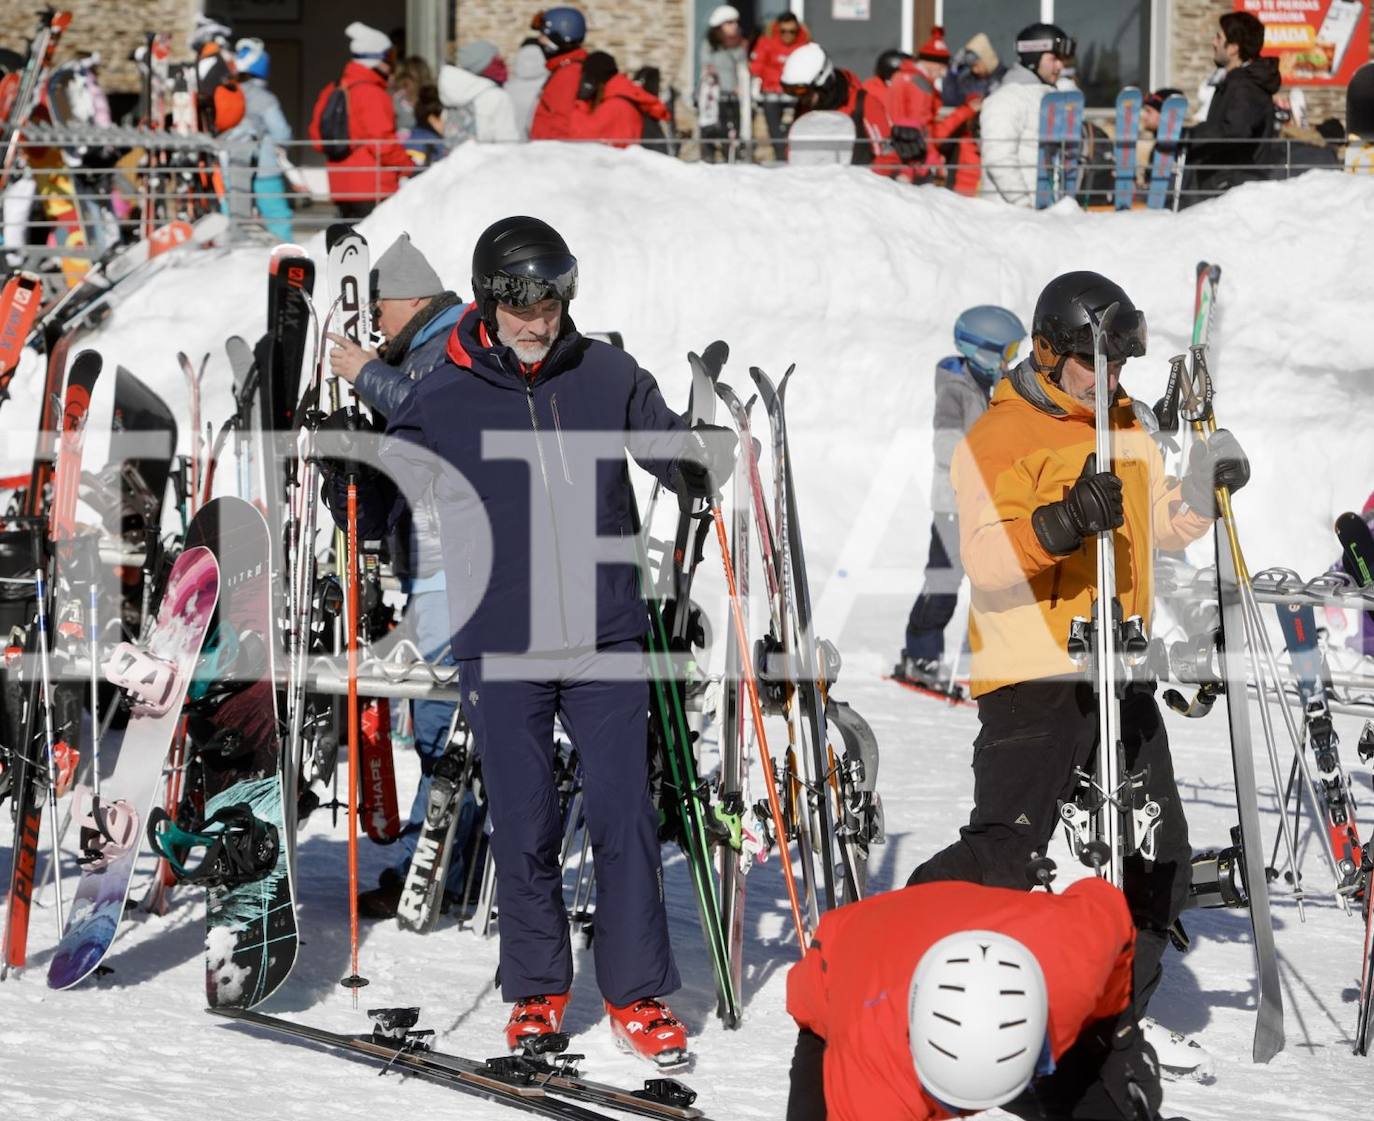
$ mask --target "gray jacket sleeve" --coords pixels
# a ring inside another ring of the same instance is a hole
[[[969,423],[962,394],[954,378],[943,373],[936,373],[936,396],[934,408],[934,462],[936,474],[948,480],[954,451],[961,439]]]

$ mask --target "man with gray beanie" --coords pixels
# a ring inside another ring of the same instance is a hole
[[[329,358],[333,373],[352,384],[364,404],[385,415],[394,414],[412,394],[421,380],[445,362],[445,343],[465,307],[457,295],[446,289],[435,270],[404,232],[376,261],[372,274],[375,321],[385,343],[380,353],[365,349],[339,335],[328,335],[334,346]],[[446,582],[433,500],[415,504],[409,524],[409,547],[393,548],[394,563],[408,597],[406,612],[417,645],[428,661],[453,665],[447,650],[449,639]],[[455,707],[451,701],[413,701],[414,744],[421,762],[421,777],[406,826],[397,845],[398,861],[382,872],[377,889],[359,894],[360,915],[377,919],[394,917],[423,821],[434,768],[444,753]],[[466,870],[459,855],[464,851],[464,823],[474,815],[462,806],[445,888],[446,896],[461,893]]]

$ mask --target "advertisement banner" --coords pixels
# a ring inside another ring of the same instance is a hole
[[[832,19],[839,20],[861,20],[865,21],[870,19],[870,0],[832,0]]]
[[[1234,10],[1252,13],[1264,23],[1266,33],[1263,54],[1277,57],[1283,84],[1291,86],[1344,86],[1359,66],[1370,60],[1370,17],[1368,0],[1234,0]]]

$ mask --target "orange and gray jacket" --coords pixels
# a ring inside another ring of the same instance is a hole
[[[1090,539],[1067,557],[1048,554],[1032,529],[1031,514],[1040,506],[1063,499],[1078,478],[1096,443],[1093,408],[1070,397],[1026,360],[995,388],[988,412],[975,423],[955,453],[951,471],[958,507],[962,561],[971,581],[970,640],[972,650],[971,691],[974,697],[1012,683],[1077,673],[1065,649],[1072,618],[1091,616],[1096,592],[1096,543]],[[1138,421],[1130,398],[1120,388],[1110,410],[1115,471],[1122,481],[1124,523],[1115,533],[1118,596],[1124,617],[1140,615],[1148,627],[1152,608],[1153,560],[1155,548],[1179,549],[1204,534],[1212,520],[1185,507],[1177,480],[1166,477],[1159,448]]]

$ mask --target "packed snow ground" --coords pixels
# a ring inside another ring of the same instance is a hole
[[[1169,357],[1187,344],[1195,261],[1213,259],[1225,269],[1214,341],[1218,415],[1251,452],[1255,479],[1236,504],[1253,569],[1282,564],[1312,576],[1332,561],[1331,520],[1370,492],[1374,454],[1361,414],[1372,376],[1364,329],[1374,287],[1363,257],[1374,218],[1374,182],[1329,172],[1240,190],[1184,214],[1026,213],[933,190],[906,190],[859,170],[706,168],[638,152],[537,145],[492,151],[466,147],[411,184],[361,226],[377,253],[406,229],[454,289],[465,295],[471,243],[488,222],[510,213],[536,213],[562,229],[582,266],[574,317],[584,329],[617,329],[675,404],[686,400],[686,350],[723,336],[733,347],[725,378],[744,392],[751,363],[778,374],[798,362],[788,413],[821,632],[837,640],[847,660],[837,693],[871,720],[880,742],[888,843],[874,852],[873,889],[896,887],[919,861],[952,838],[968,813],[975,714],[912,695],[881,680],[897,650],[928,542],[932,367],[950,348],[952,319],[971,303],[1005,303],[1028,322],[1035,294],[1049,277],[1072,268],[1097,268],[1120,280],[1151,320],[1150,356],[1127,368],[1126,388],[1150,402],[1162,391]],[[196,891],[181,891],[169,915],[128,921],[108,961],[115,973],[71,992],[50,993],[43,981],[56,933],[49,910],[35,917],[28,974],[0,986],[0,1113],[7,1118],[173,1119],[192,1109],[246,1117],[510,1115],[437,1087],[231,1027],[203,1014],[203,902]],[[1195,945],[1184,958],[1171,952],[1153,1011],[1164,1024],[1195,1036],[1217,1056],[1214,1080],[1170,1084],[1164,1115],[1235,1120],[1367,1115],[1370,1065],[1350,1055],[1361,924],[1336,906],[1317,853],[1307,846],[1307,923],[1282,888],[1273,897],[1287,1014],[1288,1048],[1264,1068],[1249,1062],[1254,988],[1245,914],[1198,912],[1185,919]],[[671,1003],[695,1031],[697,1103],[712,1117],[781,1118],[794,1031],[783,1007],[786,968],[795,957],[776,858],[750,873],[744,1028],[728,1034],[713,1021],[714,993],[683,860],[664,850],[672,936],[686,985]],[[184,422],[190,419],[174,352],[212,353],[204,413],[218,424],[229,408],[225,335],[257,336],[263,326],[265,250],[241,250],[164,270],[87,342],[161,389]],[[444,1050],[480,1057],[496,1052],[506,1009],[491,986],[497,947],[448,920],[429,937],[401,934],[390,922],[363,927],[361,1007],[418,1003]],[[291,980],[263,1009],[338,1031],[367,1027],[338,981],[348,969],[345,837],[319,813],[300,837],[300,956]],[[1168,718],[1195,847],[1224,844],[1235,813],[1224,715],[1199,722]],[[593,1078],[630,1083],[651,1072],[613,1048],[584,952],[567,1024]],[[27,467],[39,375],[30,361],[1,415],[0,475]],[[87,466],[99,465],[112,378],[97,388]],[[1278,822],[1267,766],[1259,759],[1266,832]],[[373,883],[389,854],[363,844],[363,881]],[[725,634],[716,578],[701,586]],[[1353,765],[1357,721],[1337,717]],[[405,794],[417,771],[405,755],[397,763]],[[0,835],[0,867],[8,867],[8,829]],[[1077,874],[1056,841],[1064,876]]]

